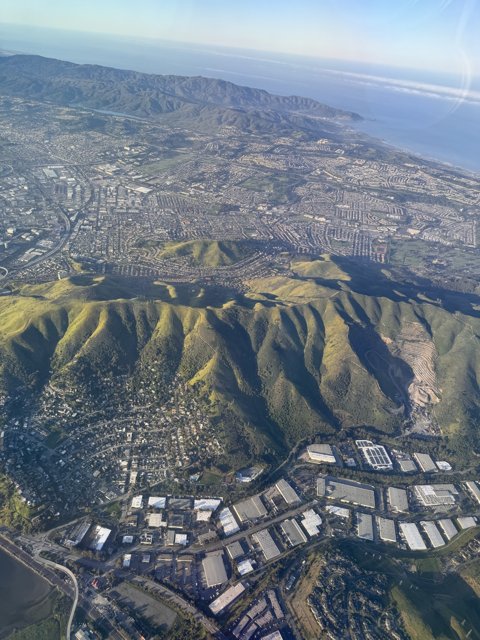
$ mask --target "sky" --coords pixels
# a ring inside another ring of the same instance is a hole
[[[409,68],[452,72],[457,74],[480,75],[480,0],[81,0],[1,0],[0,23],[43,27],[231,47],[373,63]]]

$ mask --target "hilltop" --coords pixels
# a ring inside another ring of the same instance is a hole
[[[332,433],[341,428],[365,427],[388,434],[402,433],[409,421],[428,421],[433,432],[449,436],[460,447],[467,442],[479,444],[474,421],[479,405],[478,381],[480,374],[478,343],[480,324],[478,301],[460,295],[426,291],[419,286],[401,284],[388,271],[366,267],[337,258],[324,257],[316,261],[293,260],[290,275],[251,280],[244,295],[218,291],[214,295],[199,286],[177,287],[157,282],[140,298],[136,287],[118,278],[84,275],[40,285],[23,285],[11,295],[0,298],[0,319],[3,329],[0,341],[0,370],[2,389],[9,394],[20,386],[28,386],[34,396],[47,384],[67,381],[85,393],[108,374],[136,376],[140,366],[170,379],[177,374],[223,419],[228,438],[241,423],[249,437],[240,446],[261,456],[264,446],[284,455],[299,439],[317,432]]]
[[[243,132],[263,133],[275,130],[278,134],[299,131],[320,134],[332,122],[338,120],[347,122],[361,119],[359,115],[324,105],[312,99],[295,96],[277,96],[262,90],[237,85],[227,81],[208,78],[149,74],[94,65],[83,65],[31,55],[13,55],[0,57],[0,83],[3,95],[53,103],[60,106],[81,107],[101,111],[151,119],[161,119],[172,124],[194,120],[196,130],[216,129],[220,126],[239,127]]]

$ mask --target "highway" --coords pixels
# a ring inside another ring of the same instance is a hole
[[[36,560],[61,572],[65,573],[71,580],[73,584],[74,588],[74,596],[71,610],[67,624],[66,635],[66,639],[70,640],[71,636],[71,629],[76,609],[78,604],[79,596],[78,583],[76,578],[72,571],[63,565],[54,562],[40,556],[36,556]]]

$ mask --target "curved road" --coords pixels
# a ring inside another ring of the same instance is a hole
[[[67,625],[66,634],[66,639],[70,640],[71,636],[71,628],[78,603],[79,595],[78,585],[77,580],[75,576],[72,571],[63,565],[61,565],[42,557],[39,555],[35,558],[40,562],[56,569],[64,573],[72,580],[74,588],[74,599],[72,604],[72,608],[70,614]]]

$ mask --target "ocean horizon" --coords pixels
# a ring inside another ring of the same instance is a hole
[[[0,49],[9,53],[35,54],[85,64],[95,64],[156,74],[197,75],[221,79],[283,95],[298,95],[315,99],[331,106],[358,113],[363,119],[356,128],[388,144],[426,158],[455,166],[480,174],[480,78],[459,78],[452,75],[334,60],[318,59],[284,54],[217,47],[36,28],[2,24],[0,28]]]

